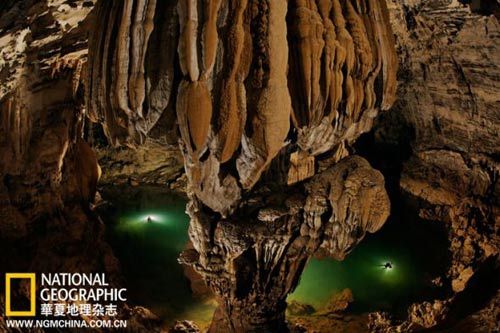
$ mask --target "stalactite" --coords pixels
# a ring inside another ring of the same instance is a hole
[[[364,101],[364,89],[365,81],[372,67],[372,53],[371,46],[366,33],[366,29],[362,20],[352,5],[350,1],[346,1],[347,13],[347,20],[350,27],[351,34],[355,48],[356,65],[354,70],[353,77],[355,100],[353,114],[353,119],[357,120],[361,112]]]
[[[145,94],[145,75],[144,67],[148,41],[153,29],[154,25],[153,21],[156,7],[156,0],[143,0],[136,3],[137,8],[134,17],[134,21],[131,29],[132,31],[131,59],[129,83],[129,98],[132,109],[136,110],[139,117],[144,117],[142,110]]]
[[[300,150],[314,156],[333,151],[339,146],[346,147],[362,134],[371,128],[373,119],[381,108],[385,108],[383,100],[376,101],[378,95],[382,95],[392,87],[380,89],[374,85],[377,78],[385,80],[381,70],[386,66],[393,69],[385,75],[394,77],[397,65],[391,61],[396,58],[394,49],[384,45],[387,31],[381,36],[380,31],[387,28],[382,17],[384,4],[378,2],[376,7],[366,1],[317,0],[317,7],[306,1],[291,2],[288,16],[290,34],[289,43],[297,46],[290,50],[290,69],[288,75],[288,81],[293,103],[292,119],[298,133],[297,143]],[[308,56],[304,57],[299,52],[301,43],[308,43],[304,48],[303,55],[308,55],[314,48],[311,43],[312,37],[304,38],[311,35],[312,17],[318,18],[318,12],[321,20],[313,20],[320,26],[316,30],[323,31],[322,38],[324,45],[321,55],[315,59]],[[310,88],[311,68],[321,68],[320,77],[316,78],[320,88]],[[310,106],[311,91],[318,89],[320,98]],[[301,16],[296,13],[308,13]]]
[[[130,109],[127,91],[128,91],[128,84],[129,66],[130,60],[129,53],[136,51],[130,48],[131,42],[130,33],[131,19],[134,0],[125,0],[124,2],[122,15],[118,29],[117,40],[117,47],[114,56],[116,60],[114,64],[114,72],[117,76],[113,76],[111,93],[114,97],[112,100],[112,104],[118,111],[118,118],[123,120],[123,122],[128,122],[129,118],[131,118],[132,112]],[[118,124],[125,128],[129,126],[123,123]]]
[[[339,41],[339,45],[346,51],[345,74],[345,95],[346,101],[345,112],[348,116],[353,112],[354,104],[354,93],[353,78],[352,78],[355,62],[355,57],[354,44],[351,36],[346,27],[346,21],[343,14],[343,9],[339,1],[340,0],[333,0],[333,7],[332,11],[333,17],[332,19],[336,29],[337,39]]]
[[[252,189],[278,153],[287,143],[291,119],[296,131],[297,156],[303,156],[307,162],[303,167],[290,159],[289,164],[302,170],[290,176],[291,183],[311,177],[317,155],[331,152],[337,160],[347,154],[349,145],[370,128],[379,108],[387,108],[394,93],[395,51],[387,20],[385,3],[370,1],[321,0],[267,1],[248,0],[235,2],[225,0],[181,1],[168,4],[142,0],[116,1],[101,4],[98,15],[110,23],[105,30],[95,35],[92,43],[90,113],[92,120],[104,122],[104,130],[113,142],[130,145],[140,142],[168,105],[173,87],[177,87],[176,110],[188,175],[193,182],[195,191],[209,207],[226,215],[238,204],[240,191]],[[377,94],[375,84],[379,77],[384,86]],[[167,52],[159,64],[154,63],[160,52]],[[175,48],[178,54],[178,64],[170,51]],[[224,183],[232,184],[229,193],[223,189]],[[212,197],[220,197],[222,201],[217,203]],[[176,65],[180,70],[180,75],[175,75]],[[209,177],[218,177],[218,181],[211,181]],[[94,60],[102,54],[102,61]]]
[[[145,102],[153,93],[148,86],[151,78],[146,76],[147,58],[149,40],[155,28],[154,24],[157,6],[157,0],[134,0],[118,1],[99,2],[97,12],[98,18],[104,22],[106,28],[102,30],[96,30],[90,41],[89,51],[91,62],[89,66],[90,70],[87,79],[87,107],[90,119],[96,122],[103,122],[105,131],[111,142],[116,145],[121,144],[131,146],[142,143],[145,139],[148,132],[159,118],[158,110],[149,111],[144,109]],[[168,101],[173,82],[171,76],[161,88]],[[157,103],[149,107],[158,107]]]
[[[394,102],[396,97],[396,93],[397,81],[396,77],[398,66],[398,61],[395,49],[395,42],[390,25],[389,16],[386,2],[384,1],[380,2],[376,0],[367,0],[373,10],[373,14],[377,23],[376,35],[381,49],[383,62],[382,70],[383,76],[383,99],[381,102],[381,110],[388,110]]]
[[[180,127],[181,136],[186,144],[190,147],[189,151],[196,156],[202,149],[205,145],[209,131],[212,111],[211,97],[205,82],[192,82],[184,81],[180,84],[177,102],[177,114]]]
[[[185,75],[189,77],[189,80],[193,82],[198,80],[199,76],[199,64],[198,57],[197,38],[198,40],[197,31],[199,22],[198,21],[198,5],[197,0],[188,0],[186,1],[179,1],[177,9],[178,11],[180,27],[180,34],[178,52],[179,50],[179,60],[181,69]]]
[[[305,225],[300,234],[318,238],[318,230],[323,230],[324,236],[320,238],[321,247],[331,256],[338,259],[343,259],[363,238],[366,232],[374,233],[381,228],[389,216],[390,208],[389,198],[384,188],[384,180],[381,173],[372,169],[367,161],[357,156],[345,158],[333,167],[315,176],[306,187],[309,195],[305,207]],[[327,211],[331,211],[331,217],[326,225],[322,222],[322,215]]]
[[[268,21],[268,44],[269,78],[266,85],[262,89],[256,105],[256,112],[246,121],[250,124],[251,132],[244,135],[242,151],[237,160],[237,168],[241,183],[244,189],[251,189],[259,179],[262,173],[283,146],[289,129],[289,121],[291,109],[290,95],[287,86],[287,80],[288,48],[286,38],[286,23],[285,19],[287,7],[286,1],[281,0],[267,2],[269,14]]]
[[[139,121],[139,125],[144,132],[151,130],[157,123],[162,116],[175,122],[175,116],[166,113],[172,113],[175,109],[174,102],[177,85],[176,80],[176,69],[179,64],[176,64],[178,37],[178,17],[176,14],[177,1],[158,1],[153,24],[153,30],[151,34],[147,51],[145,55],[146,100],[147,108],[143,110],[144,121]],[[166,124],[162,124],[161,127],[167,125],[170,130],[176,125],[169,122]]]
[[[290,63],[291,69],[296,75],[297,81],[290,83],[290,91],[294,101],[293,105],[295,111],[293,115],[298,127],[321,118],[324,104],[320,89],[320,77],[322,72],[321,63],[321,58],[325,43],[323,39],[323,26],[322,19],[318,12],[316,5],[313,1],[299,1],[294,1],[294,11],[289,18],[289,27],[290,35],[289,39],[290,47]]]
[[[218,42],[217,21],[217,16],[222,0],[206,0],[205,2],[204,11],[206,19],[203,26],[203,37],[202,41],[203,49],[203,67],[202,80],[209,80],[216,60]]]
[[[248,73],[249,62],[248,58],[244,52],[245,40],[244,14],[247,6],[247,0],[243,0],[231,4],[236,7],[231,9],[229,21],[231,25],[227,34],[226,50],[226,54],[224,58],[227,65],[227,77],[222,78],[222,84],[220,94],[220,107],[218,115],[217,139],[220,147],[217,152],[217,156],[222,163],[227,162],[233,155],[236,150],[240,145],[241,137],[246,118],[246,103],[245,88],[243,82]]]

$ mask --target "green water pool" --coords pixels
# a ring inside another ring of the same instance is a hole
[[[186,199],[160,188],[143,186],[132,188],[115,187],[102,190],[102,195],[111,204],[100,213],[106,221],[108,240],[120,262],[126,281],[130,299],[136,304],[148,307],[168,323],[172,322],[177,319],[186,319],[195,320],[201,324],[210,322],[215,307],[213,302],[196,299],[192,294],[189,281],[184,274],[183,268],[177,261],[179,254],[185,247],[188,242],[188,236],[187,232],[189,220],[185,212]]]
[[[289,299],[310,304],[317,308],[324,307],[332,295],[339,292],[345,288],[351,289],[355,300],[350,311],[360,312],[386,310],[393,312],[405,311],[411,303],[436,295],[438,289],[429,282],[439,274],[439,270],[446,257],[445,249],[436,249],[437,239],[444,236],[434,230],[431,235],[426,234],[433,227],[426,222],[420,221],[420,225],[410,225],[404,226],[404,221],[396,221],[392,220],[377,234],[369,235],[341,262],[327,258],[321,259],[311,259],[307,266],[295,291],[290,295]],[[389,268],[384,267],[387,262],[393,267]],[[398,222],[403,225],[397,227]]]
[[[194,320],[203,326],[209,323],[215,307],[213,301],[196,299],[192,294],[182,266],[178,264],[177,258],[188,242],[187,230],[189,221],[185,211],[186,200],[161,188],[140,186],[142,187],[115,187],[102,190],[102,196],[112,204],[101,212],[108,226],[108,239],[122,266],[131,300],[138,304],[150,308],[168,322],[178,319]],[[434,287],[428,282],[437,274],[437,267],[443,267],[442,262],[446,256],[445,249],[436,248],[436,244],[447,244],[442,240],[443,236],[431,222],[405,220],[393,216],[380,232],[366,237],[343,262],[327,259],[311,258],[295,291],[288,299],[310,304],[319,309],[325,305],[331,296],[345,288],[351,288],[355,301],[349,310],[356,312],[380,310],[403,311],[410,303],[423,299],[435,293]],[[392,270],[381,267],[388,262],[392,263]]]

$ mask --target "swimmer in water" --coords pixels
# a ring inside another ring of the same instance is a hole
[[[387,262],[383,265],[380,266],[383,267],[385,269],[391,269],[393,268],[392,263],[388,262]]]
[[[147,223],[152,223],[152,219],[149,215],[147,218]]]

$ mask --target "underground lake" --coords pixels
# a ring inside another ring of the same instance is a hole
[[[120,262],[131,300],[135,303],[149,308],[169,324],[177,320],[194,320],[201,328],[209,325],[216,303],[210,296],[193,293],[186,271],[177,261],[179,254],[188,244],[188,217],[185,212],[186,199],[160,187],[152,186],[116,186],[101,189],[101,194],[107,204],[101,206],[99,212],[107,226],[107,238]],[[429,281],[439,275],[439,267],[447,267],[443,263],[448,257],[446,246],[446,236],[435,223],[421,220],[409,220],[396,213],[377,234],[369,235],[341,262],[326,258],[312,258],[303,272],[298,286],[287,300],[311,305],[317,310],[324,308],[332,296],[349,287],[355,300],[349,307],[348,312],[357,314],[383,310],[404,315],[409,304],[436,296],[441,290]]]

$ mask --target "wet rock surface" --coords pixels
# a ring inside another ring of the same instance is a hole
[[[303,304],[299,302],[296,301],[292,301],[287,303],[287,307],[286,311],[287,315],[292,316],[310,315],[316,311],[312,305],[307,304]]]
[[[343,290],[337,294],[332,295],[325,308],[324,311],[328,313],[332,313],[341,312],[346,310],[350,304],[354,302],[354,298],[351,290],[349,289],[345,289]]]

